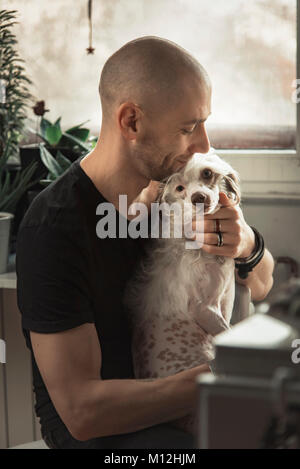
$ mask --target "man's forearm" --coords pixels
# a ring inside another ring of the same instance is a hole
[[[272,288],[273,282],[274,260],[270,252],[266,249],[263,257],[256,267],[248,275],[247,279],[241,279],[238,275],[236,268],[235,276],[237,283],[244,285],[249,287],[251,291],[251,299],[256,301],[260,301],[264,299]]]
[[[196,402],[196,376],[202,372],[211,372],[207,364],[164,378],[160,378],[147,382],[147,380],[97,380],[89,381],[80,391],[82,397],[78,412],[78,418],[81,422],[76,438],[84,440],[104,436],[134,432],[154,425],[167,422],[185,416],[194,410]]]

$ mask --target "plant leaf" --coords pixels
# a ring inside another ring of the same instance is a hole
[[[31,179],[37,167],[37,162],[33,162],[33,163],[20,173],[16,176],[17,184],[14,184],[10,187],[9,186],[8,192],[4,199],[0,198],[0,211],[6,211],[14,213],[17,203],[23,194],[32,186],[39,182],[39,178],[35,180],[31,181]],[[18,185],[15,188],[14,185]]]
[[[72,131],[81,127],[88,122],[90,121],[88,120],[80,124],[72,127],[65,132],[69,133],[71,132],[72,134]]]
[[[66,170],[71,166],[72,162],[67,158],[59,151],[57,151],[56,156],[56,161],[60,164],[61,168],[65,171]]]
[[[38,182],[43,186],[47,186],[53,182],[53,180],[49,179],[42,179]]]
[[[39,145],[40,150],[40,154],[42,161],[49,171],[56,178],[60,176],[64,171],[63,170],[59,164],[49,151],[47,150],[43,144]]]
[[[40,127],[41,133],[44,139],[45,137],[46,139],[46,131],[48,127],[52,125],[50,121],[42,117],[40,124]]]
[[[72,135],[65,132],[63,134],[64,138],[65,137],[71,141],[79,146],[79,147],[87,152],[91,151],[90,150],[90,147],[80,140]]]
[[[85,141],[86,141],[89,135],[90,131],[89,129],[85,128],[76,128],[66,131],[67,134],[72,135],[84,142]]]
[[[46,130],[46,138],[50,145],[57,145],[60,139],[61,139],[62,133],[60,127],[55,125],[50,125],[52,126],[48,126]]]

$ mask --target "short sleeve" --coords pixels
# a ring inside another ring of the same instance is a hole
[[[93,313],[89,280],[89,272],[88,251],[84,246],[84,242],[80,234],[66,232],[55,227],[41,225],[39,226],[24,226],[18,234],[16,256],[17,290],[17,300],[19,309],[22,315],[22,327],[35,332],[46,333],[55,333],[76,327],[87,322],[91,323],[95,322]]]

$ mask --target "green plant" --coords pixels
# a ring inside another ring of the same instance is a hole
[[[44,144],[40,144],[40,155],[43,162],[49,171],[46,179],[43,179],[39,181],[41,185],[47,186],[55,180],[60,176],[71,166],[72,162],[67,158],[58,150],[56,154],[56,158],[54,158],[50,152],[46,149]]]
[[[25,62],[20,58],[16,49],[17,41],[15,36],[11,31],[12,26],[18,22],[15,21],[16,15],[16,11],[0,10],[0,76],[2,93],[2,97],[0,107],[0,158],[4,152],[8,153],[8,158],[18,154],[18,145],[21,138],[21,133],[24,127],[24,121],[27,116],[26,111],[32,97],[27,87],[31,82],[25,74],[25,70],[20,64]]]
[[[18,172],[12,183],[11,178],[11,174],[7,167],[7,161],[9,157],[9,150],[10,146],[7,145],[0,159],[0,211],[14,213],[18,202],[25,192],[33,185],[37,183],[39,179],[31,181],[32,177],[37,166],[37,163],[34,163],[24,170]]]
[[[53,123],[42,117],[40,121],[40,132],[37,132],[44,142],[43,144],[39,144],[40,152],[40,156],[43,163],[49,171],[46,178],[39,181],[40,184],[46,186],[48,185],[60,176],[71,166],[72,162],[59,150],[56,151],[55,157],[47,150],[46,145],[50,148],[66,148],[78,154],[79,156],[88,152],[96,145],[97,137],[89,137],[89,129],[82,127],[85,123],[80,124],[62,132],[60,124],[61,118],[59,118]]]
[[[50,147],[55,148],[57,147],[69,149],[80,155],[89,151],[92,149],[97,139],[94,137],[89,138],[90,131],[86,128],[82,127],[85,123],[80,124],[69,129],[63,132],[60,125],[61,117],[60,117],[53,123],[43,117],[40,119],[40,131],[36,134]]]
[[[0,10],[0,83],[1,89],[0,112],[0,211],[4,211],[14,213],[17,204],[19,200],[29,187],[35,184],[38,181],[30,181],[37,165],[33,164],[24,170],[18,172],[13,182],[12,180],[8,165],[9,158],[19,154],[18,144],[21,138],[21,134],[24,127],[24,121],[26,117],[26,112],[31,96],[26,85],[32,82],[26,77],[24,69],[19,63],[25,62],[20,58],[16,49],[17,41],[15,35],[11,32],[11,28],[15,23],[16,11]]]

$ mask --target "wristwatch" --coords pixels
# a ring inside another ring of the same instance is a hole
[[[259,263],[263,256],[265,251],[264,240],[261,234],[252,226],[251,227],[255,235],[255,246],[254,250],[251,255],[246,258],[234,258],[235,266],[238,270],[238,274],[241,279],[244,279],[248,277],[249,272],[251,272],[255,266]]]

